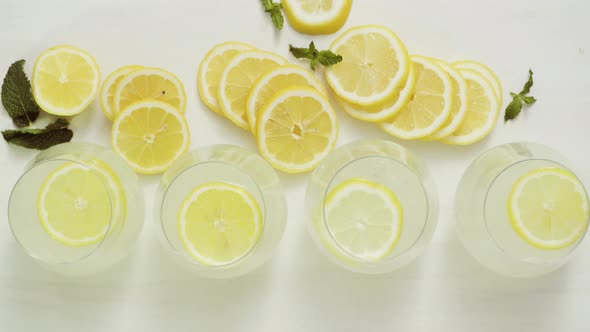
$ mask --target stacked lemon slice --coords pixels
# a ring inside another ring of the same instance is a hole
[[[417,55],[409,56],[405,46],[394,32],[383,26],[367,25],[348,29],[333,41],[330,50],[343,56],[343,62],[326,69],[326,79],[343,110],[351,116],[362,121],[378,123],[380,127],[388,133],[400,139],[438,140],[450,144],[465,145],[475,143],[488,135],[495,125],[501,105],[502,89],[496,75],[485,65],[472,61],[462,61],[450,64],[438,59]]]
[[[312,72],[302,67],[290,64],[280,55],[257,49],[252,46],[238,42],[226,42],[213,47],[201,62],[197,78],[199,94],[203,103],[212,110],[228,119],[237,126],[252,133],[256,137],[261,154],[273,167],[291,173],[305,172],[314,168],[334,147],[337,137],[337,125],[336,116],[327,98],[325,88]]]
[[[112,134],[112,144],[114,149],[136,172],[146,174],[154,174],[163,172],[182,154],[187,150],[190,142],[190,136],[188,126],[184,114],[186,106],[186,93],[181,81],[173,74],[161,68],[153,68],[134,65],[119,68],[110,74],[103,83],[99,94],[102,109],[106,117],[113,121]]]

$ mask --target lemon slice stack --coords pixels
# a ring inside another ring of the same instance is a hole
[[[376,123],[388,133],[400,139],[411,140],[437,140],[448,144],[465,145],[474,143],[486,137],[495,126],[501,106],[502,88],[497,76],[485,65],[472,61],[461,61],[450,64],[441,60],[428,57],[415,55],[409,56],[405,46],[395,33],[386,27],[375,25],[368,25],[350,28],[344,32],[331,43],[330,50],[342,56],[344,61],[326,69],[326,79],[341,108],[352,117],[363,121]]]
[[[184,114],[186,107],[186,94],[182,82],[173,74],[163,69],[131,65],[122,67],[112,72],[103,83],[99,94],[102,110],[106,117],[113,121],[111,136],[113,148],[136,172],[144,174],[155,174],[163,172],[179,157],[188,149],[190,141],[189,129]]]
[[[325,88],[312,72],[300,66],[290,64],[280,55],[257,49],[250,45],[238,42],[227,42],[215,46],[209,51],[199,66],[197,82],[200,97],[204,104],[214,112],[225,117],[238,127],[249,131],[256,137],[261,154],[275,168],[291,173],[298,173],[310,171],[332,150],[336,142],[338,129],[336,115],[328,100]]]

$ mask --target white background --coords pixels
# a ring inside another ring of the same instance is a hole
[[[513,123],[500,123],[490,138],[472,147],[449,147],[434,143],[402,143],[428,162],[440,191],[441,213],[439,228],[426,254],[410,266],[391,275],[372,277],[352,274],[332,265],[318,253],[306,232],[303,204],[307,175],[291,176],[281,174],[289,205],[289,222],[283,241],[274,259],[252,274],[232,281],[211,281],[198,278],[168,261],[155,238],[152,215],[148,212],[140,243],[130,258],[108,273],[83,280],[71,281],[45,271],[25,256],[11,236],[5,213],[10,189],[34,152],[0,143],[0,331],[284,331],[536,331],[590,331],[590,241],[586,241],[574,261],[558,272],[537,280],[511,280],[484,271],[465,253],[453,234],[452,201],[456,184],[468,163],[487,148],[502,143],[524,140],[548,144],[569,157],[583,179],[590,183],[590,158],[588,152],[590,121],[590,2],[583,0],[443,0],[355,0],[347,26],[372,23],[388,25],[405,41],[410,52],[435,56],[448,60],[477,59],[494,67],[507,91],[519,91],[530,66],[536,73],[533,93],[540,101]],[[38,53],[55,44],[70,43],[86,49],[96,57],[104,76],[120,65],[133,64],[163,67],[177,74],[185,84],[188,96],[188,119],[192,133],[192,148],[217,143],[228,143],[256,149],[252,136],[207,110],[198,100],[195,79],[197,66],[209,47],[225,40],[242,40],[287,56],[288,44],[305,45],[311,37],[298,34],[288,26],[278,34],[256,0],[192,1],[105,0],[95,1],[69,0],[0,0],[0,74],[4,74],[13,61],[26,58],[28,72]],[[108,145],[109,124],[96,105],[73,119],[74,139]],[[340,145],[361,138],[390,138],[371,125],[363,124],[340,113]],[[151,205],[158,177],[142,177],[147,206]],[[6,129],[13,127],[7,115],[0,111],[0,128]],[[326,47],[333,36],[313,37],[319,47]],[[50,119],[44,115],[37,124],[44,125]]]

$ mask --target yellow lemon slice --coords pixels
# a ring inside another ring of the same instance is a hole
[[[217,98],[221,76],[227,65],[234,57],[244,51],[254,49],[254,47],[248,44],[240,42],[224,42],[213,47],[204,57],[199,66],[197,77],[197,82],[199,95],[203,103],[216,113],[222,114]]]
[[[278,92],[287,88],[295,86],[309,86],[325,94],[327,93],[320,81],[309,71],[299,66],[291,65],[285,65],[272,70],[256,81],[250,91],[247,102],[246,114],[251,131],[256,135],[256,127],[258,114],[273,96]]]
[[[502,85],[498,77],[493,70],[484,64],[471,60],[462,60],[462,61],[453,62],[452,66],[458,69],[463,69],[472,70],[478,73],[482,76],[486,78],[491,84],[498,102],[498,107],[502,107],[503,96],[503,92]]]
[[[186,250],[199,263],[210,266],[221,266],[233,263],[247,255],[256,244],[260,236],[263,225],[262,214],[256,200],[244,189],[235,185],[221,182],[214,182],[201,185],[194,189],[181,206],[178,218],[178,230],[180,238]]]
[[[95,99],[99,89],[100,81],[100,74],[98,66],[94,58],[84,50],[68,45],[61,45],[46,50],[38,57],[34,65],[32,77],[32,88],[34,97],[40,107],[48,113],[61,116],[73,116],[85,110]]]
[[[302,33],[315,35],[320,34],[330,34],[339,30],[345,23],[350,13],[352,5],[352,0],[332,0],[328,1],[322,0],[283,0],[281,3],[284,9],[285,14],[291,26],[296,30]]]
[[[341,98],[353,104],[365,106],[377,105],[384,102],[406,83],[411,63],[406,48],[397,35],[386,27],[373,25],[355,27],[346,31],[331,44],[330,50],[343,57],[342,62],[327,68],[325,73],[327,81],[335,93]]]
[[[448,75],[438,62],[432,59],[420,56],[412,56],[412,64],[414,72],[416,76],[416,84],[412,95],[409,102],[395,117],[380,124],[382,128],[388,133],[401,139],[417,139],[424,138],[434,133],[445,124],[451,112],[453,101],[452,97],[454,93],[451,81]]]
[[[441,142],[457,145],[468,145],[479,141],[486,137],[492,130],[496,124],[499,113],[498,103],[492,86],[490,82],[477,72],[470,70],[458,70],[466,82],[467,88],[467,111],[464,119],[456,131],[452,134],[442,139]]]
[[[253,85],[261,76],[278,67],[287,63],[285,59],[278,55],[265,51],[253,50],[243,52],[232,59],[223,73],[219,83],[218,100],[221,108],[226,117],[239,127],[245,129],[249,129],[249,125],[247,117],[247,100],[251,89]]]
[[[297,87],[284,90],[274,96],[260,114],[258,122],[257,138],[258,146],[262,156],[275,168],[290,173],[299,173],[309,171],[316,167],[319,163],[334,147],[337,139],[338,129],[336,115],[325,96],[316,90],[308,87]]]
[[[99,94],[100,104],[101,102],[101,108],[106,117],[110,120],[114,120],[115,114],[114,97],[116,88],[118,84],[124,76],[135,70],[142,68],[141,66],[133,65],[128,65],[130,66],[125,66],[118,69],[109,74],[102,84]]]
[[[341,250],[356,258],[373,262],[381,260],[389,255],[393,250],[401,235],[403,219],[403,210],[395,194],[388,188],[382,185],[365,179],[355,178],[342,182],[328,194],[325,205],[325,222],[330,234]]]
[[[190,137],[188,125],[182,114],[177,109],[166,103],[151,100],[134,103],[126,108],[123,112],[118,115],[113,124],[111,137],[113,148],[136,172],[144,174],[154,174],[163,172],[188,149],[190,142]]]
[[[184,112],[186,107],[186,93],[182,82],[173,74],[161,68],[142,68],[127,74],[117,85],[114,98],[114,113],[116,116],[123,111],[130,105],[138,101],[151,100],[155,100],[169,104],[180,112]]]
[[[557,168],[550,167],[537,169],[529,172],[522,176],[514,185],[508,200],[508,210],[512,226],[524,241],[533,246],[543,249],[560,249],[572,245],[580,239],[586,230],[590,216],[589,211],[589,204],[585,189],[578,179],[571,172]]]

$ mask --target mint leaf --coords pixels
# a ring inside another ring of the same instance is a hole
[[[536,102],[538,100],[535,97],[531,96],[520,96],[520,98],[525,104],[530,105]]]
[[[38,117],[40,109],[33,96],[30,82],[24,71],[24,66],[25,60],[19,60],[12,64],[9,68],[3,82],[1,90],[1,98],[2,104],[9,115],[12,119],[14,125],[20,128],[31,125]]]
[[[510,103],[506,109],[505,114],[504,120],[507,121],[512,120],[517,117],[520,113],[522,109],[522,103],[519,95],[514,95],[512,102]]]
[[[520,95],[525,95],[529,93],[530,93],[530,89],[531,89],[534,83],[533,78],[533,73],[531,69],[529,69],[529,77],[522,90],[520,93]]]
[[[283,6],[279,3],[275,3],[271,0],[261,0],[263,6],[265,11],[266,12],[270,15],[273,23],[275,27],[279,30],[283,29],[284,23],[284,18],[281,11]]]
[[[289,49],[293,56],[298,59],[306,59],[310,61],[310,65],[311,69],[315,71],[315,69],[318,63],[326,67],[331,66],[340,62],[343,60],[342,56],[336,54],[329,50],[318,51],[313,41],[312,41],[307,48],[294,47],[293,45],[289,44]]]
[[[56,121],[48,125],[42,129],[31,129],[9,130],[2,131],[2,135],[8,143],[31,149],[44,150],[55,145],[71,141],[74,133],[68,128],[69,122],[63,119],[57,119]]]

